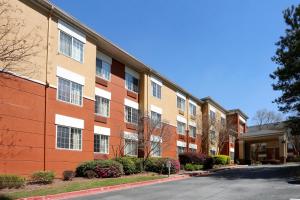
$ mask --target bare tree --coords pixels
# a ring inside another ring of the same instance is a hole
[[[31,76],[37,70],[35,65],[31,60],[32,57],[37,56],[39,49],[40,43],[42,39],[36,30],[40,28],[35,26],[32,30],[24,31],[26,26],[25,21],[19,18],[23,11],[16,6],[11,5],[9,1],[5,0],[0,0],[0,52],[0,73],[16,73],[23,76]]]
[[[279,122],[283,120],[283,118],[281,114],[279,113],[273,112],[275,111],[270,111],[266,109],[260,109],[262,110],[258,110],[253,118],[253,120],[256,124],[257,125],[261,128],[262,128],[262,126],[267,124]]]

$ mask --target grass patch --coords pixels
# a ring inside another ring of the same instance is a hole
[[[165,176],[136,176],[132,177],[113,178],[105,179],[94,179],[89,181],[79,182],[71,182],[65,185],[61,186],[56,186],[37,189],[32,190],[20,189],[20,191],[14,192],[0,196],[0,199],[6,199],[8,200],[29,197],[36,196],[41,196],[57,194],[62,193],[75,191],[94,188],[100,187],[117,185],[129,183],[139,182],[151,180],[161,179],[167,177]]]

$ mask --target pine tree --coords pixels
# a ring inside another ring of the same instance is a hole
[[[285,32],[285,36],[281,36],[279,41],[276,44],[277,47],[276,54],[272,59],[278,66],[277,69],[269,76],[276,81],[276,83],[272,84],[274,90],[283,92],[281,96],[275,99],[275,102],[278,104],[279,110],[285,113],[290,113],[292,117],[289,118],[289,126],[293,129],[293,133],[297,133],[300,134],[300,3],[297,7],[293,6],[287,9],[283,13],[284,19],[287,26]]]

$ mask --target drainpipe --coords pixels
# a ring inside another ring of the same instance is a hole
[[[187,112],[187,122],[186,126],[187,126],[186,135],[187,141],[186,139],[187,145],[187,152],[189,152],[189,145],[190,141],[189,134],[189,98],[186,98],[186,102]]]
[[[53,12],[54,6],[52,5],[50,10],[49,11],[48,19],[47,36],[47,47],[46,54],[46,58],[45,81],[45,90],[44,107],[44,135],[43,148],[44,146],[43,153],[43,169],[45,172],[46,168],[46,137],[47,127],[46,129],[47,123],[47,89],[49,86],[47,75],[48,71],[49,52],[49,44],[50,38],[49,40],[50,34],[50,32],[51,20]]]

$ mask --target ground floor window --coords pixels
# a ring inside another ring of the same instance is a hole
[[[138,152],[138,141],[129,139],[125,139],[125,146],[124,150],[125,155],[136,156],[137,156]]]
[[[210,155],[214,156],[215,154],[216,156],[216,151],[214,150],[210,150]]]
[[[57,125],[57,139],[56,144],[57,142],[57,148],[75,150],[81,150],[82,146],[82,130],[78,128],[69,127],[65,126]]]
[[[152,141],[151,144],[152,156],[156,157],[160,157],[161,155],[161,144],[160,142],[156,142]]]
[[[94,152],[106,154],[108,154],[109,150],[109,136],[105,135],[98,134],[94,134]]]
[[[195,154],[196,151],[197,150],[193,148],[189,148],[189,152],[194,152]]]
[[[236,154],[234,152],[230,152],[230,158],[233,162],[234,158],[234,154]]]
[[[184,153],[185,151],[185,147],[177,146],[177,153],[178,155]]]

